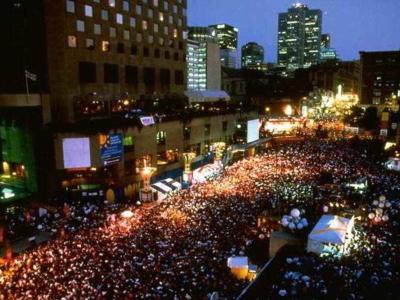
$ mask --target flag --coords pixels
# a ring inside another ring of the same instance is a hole
[[[26,70],[25,69],[25,74],[26,78],[31,80],[32,81],[37,81],[37,75]]]

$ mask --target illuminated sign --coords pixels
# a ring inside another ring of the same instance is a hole
[[[254,119],[256,120],[251,120],[247,122],[247,143],[251,143],[255,141],[259,140],[259,129],[260,125],[259,119]]]
[[[101,135],[100,138],[100,156],[104,166],[105,166],[120,162],[122,160],[123,148],[123,139],[122,134],[110,134],[108,135]]]
[[[69,169],[88,168],[91,166],[90,143],[90,138],[66,138],[62,140],[63,146],[63,152],[64,168]]]
[[[154,118],[151,116],[147,116],[145,117],[140,117],[140,120],[143,126],[147,126],[154,125],[155,123]]]

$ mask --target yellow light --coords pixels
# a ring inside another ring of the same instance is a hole
[[[123,103],[126,107],[127,106],[130,104],[130,101],[126,99],[126,101],[125,99]]]
[[[287,105],[286,105],[284,109],[284,113],[288,116],[291,116],[293,113],[293,109],[291,105],[289,104]]]

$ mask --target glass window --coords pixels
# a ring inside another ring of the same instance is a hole
[[[102,41],[102,51],[105,52],[109,52],[110,50],[110,43],[107,41]]]
[[[178,31],[179,30],[175,29],[173,31],[173,37],[176,38],[178,37]]]
[[[94,40],[92,39],[86,39],[86,48],[89,50],[93,50],[95,49],[94,44]]]
[[[109,14],[107,10],[102,10],[101,12],[101,16],[102,20],[109,20]]]
[[[138,42],[142,42],[142,34],[141,33],[137,33],[136,37],[136,41]]]
[[[94,34],[99,35],[101,34],[101,25],[99,24],[94,24]]]
[[[159,25],[158,24],[154,24],[154,29],[153,29],[155,33],[156,31],[156,34],[159,30]]]
[[[128,30],[124,30],[124,34],[123,35],[125,40],[129,40],[130,38],[130,31]]]
[[[76,36],[74,36],[70,35],[69,37],[68,35],[68,47],[75,48],[77,47],[77,40]]]
[[[136,12],[139,16],[140,15],[142,14],[142,7],[140,5],[136,5]]]
[[[133,17],[131,17],[130,20],[130,25],[131,27],[135,27],[136,25],[136,19]]]
[[[110,27],[110,37],[115,38],[116,36],[116,28],[114,27]]]
[[[156,8],[157,7],[159,3],[158,4],[158,0],[153,0],[153,4]]]
[[[67,0],[66,3],[66,11],[70,13],[75,13],[75,2],[70,0]]]
[[[123,1],[123,10],[125,11],[129,11],[130,7],[129,2],[127,1]]]
[[[108,0],[110,8],[111,7],[115,7],[116,0]]]
[[[166,141],[167,133],[164,131],[159,131],[158,133],[157,131],[156,137],[156,141],[158,145],[165,145]]]
[[[154,42],[154,38],[151,34],[149,37],[148,35],[148,43],[151,44]]]
[[[76,27],[77,25],[77,31],[80,32],[84,32],[85,30],[85,25],[84,21],[80,20],[77,20]]]
[[[122,14],[118,14],[117,12],[116,17],[116,23],[119,24],[123,24],[123,15]]]
[[[147,30],[148,28],[148,22],[145,20],[143,20],[142,23],[142,28],[143,30]]]
[[[159,15],[159,21],[162,22],[164,21],[164,13],[160,12]]]
[[[148,18],[153,18],[153,10],[152,9],[148,9],[147,14],[148,12]]]
[[[88,17],[93,17],[93,7],[89,5],[85,5],[84,8],[85,12],[85,16]]]

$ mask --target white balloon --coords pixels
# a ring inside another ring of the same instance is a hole
[[[281,222],[284,227],[287,227],[289,225],[289,221],[287,219],[283,219]]]
[[[293,223],[289,223],[288,227],[292,230],[296,228],[295,224]]]
[[[299,209],[292,209],[290,214],[292,214],[290,215],[294,218],[298,218],[300,215],[301,214]]]
[[[378,200],[374,200],[373,203],[374,206],[378,206],[379,202]]]
[[[376,212],[378,215],[382,215],[383,213],[383,209],[382,208],[378,208],[377,210],[376,208]]]
[[[300,223],[298,224],[297,225],[297,229],[302,230],[303,229],[303,225],[304,224]]]
[[[385,204],[385,205],[387,208],[391,207],[391,202],[387,201]]]
[[[329,207],[328,206],[324,206],[323,208],[323,212],[326,213],[329,211]]]
[[[382,194],[379,198],[380,201],[385,201],[386,199],[387,198],[383,195]]]
[[[389,216],[388,215],[384,215],[382,218],[383,221],[387,222],[389,220]]]
[[[381,202],[380,201],[379,206],[380,208],[384,208],[385,207],[385,203]]]
[[[375,214],[373,213],[369,213],[368,216],[369,219],[372,220],[375,218]]]

